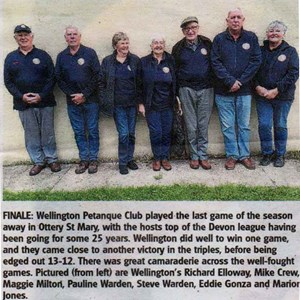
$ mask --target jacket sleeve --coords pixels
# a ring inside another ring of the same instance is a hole
[[[12,75],[9,69],[9,59],[7,58],[5,59],[4,68],[4,82],[6,87],[10,93],[14,97],[19,99],[22,100],[23,95],[19,90],[15,84],[13,78],[13,73]]]
[[[236,80],[236,78],[231,75],[228,71],[224,65],[222,61],[222,55],[221,48],[222,46],[218,36],[214,39],[212,46],[211,53],[211,62],[213,70],[217,78],[223,82],[228,88],[229,89],[232,87]]]
[[[82,91],[83,95],[87,98],[97,90],[98,90],[98,86],[100,70],[100,65],[98,57],[95,51],[93,50],[91,50],[91,66],[90,64],[92,74],[91,78],[89,82]]]
[[[288,69],[286,74],[282,79],[277,82],[277,86],[280,93],[284,92],[290,88],[291,86],[295,84],[298,79],[299,75],[299,58],[295,48],[292,48],[288,66]]]
[[[99,87],[99,91],[100,103],[103,103],[104,99],[105,92],[107,84],[107,59],[104,58],[101,65],[100,69],[98,85]]]
[[[54,86],[55,84],[55,80],[54,67],[53,62],[51,58],[48,54],[46,54],[47,64],[47,80],[45,85],[43,88],[42,92],[39,93],[40,96],[42,100],[45,98],[47,98],[53,91]]]
[[[253,39],[252,44],[253,48],[248,65],[247,66],[240,78],[237,79],[242,83],[242,85],[247,83],[252,80],[259,68],[261,64],[262,60],[261,50],[259,45],[258,40],[256,35],[253,35]]]
[[[55,68],[55,76],[59,87],[66,95],[70,95],[74,93],[74,92],[72,89],[64,79],[63,76],[62,63],[61,59],[62,60],[60,53],[57,57]]]
[[[142,82],[142,70],[141,61],[142,60],[138,59],[137,66],[136,83],[137,102],[137,104],[139,104],[143,103],[143,99],[142,101],[143,96],[143,92],[142,87],[143,89]]]

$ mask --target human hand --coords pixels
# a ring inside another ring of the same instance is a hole
[[[75,93],[77,94],[72,94],[70,95],[74,104],[79,105],[85,102],[85,98],[83,94],[81,93]]]
[[[261,86],[257,86],[256,89],[257,94],[262,97],[266,97],[266,96],[268,92],[269,91],[265,88]]]
[[[240,83],[237,79],[229,91],[230,92],[235,92],[239,90],[242,85],[241,82]]]
[[[41,100],[41,98],[39,94],[35,93],[27,93],[23,95],[22,99],[25,103],[30,104],[36,104],[40,102]]]
[[[268,90],[268,91],[265,97],[269,100],[273,100],[278,94],[279,92],[277,88],[273,88],[275,89]]]
[[[143,104],[139,104],[139,109],[138,107],[139,113],[140,113],[144,116],[142,117],[145,117],[145,106]]]
[[[176,97],[177,101],[178,109],[178,113],[181,117],[183,114],[183,110],[182,109],[181,102],[178,96]]]

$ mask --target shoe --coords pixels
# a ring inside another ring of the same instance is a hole
[[[161,164],[159,160],[154,160],[152,163],[153,172],[154,171],[160,171],[161,167]]]
[[[91,161],[88,167],[88,173],[91,174],[97,173],[98,169],[98,164],[97,160],[92,160],[94,161]]]
[[[283,167],[285,164],[285,160],[284,156],[280,155],[278,156],[277,156],[275,160],[273,165],[275,166],[273,167]]]
[[[169,171],[173,168],[172,167],[169,161],[165,159],[166,160],[162,160],[161,163],[162,167],[167,171]]]
[[[261,159],[259,164],[262,166],[267,166],[272,162],[273,158],[273,154],[267,154],[263,155],[262,159]]]
[[[125,175],[129,173],[128,169],[126,165],[119,165],[119,170],[120,174]]]
[[[229,158],[228,158],[225,164],[225,168],[228,170],[232,170],[235,169],[235,166],[237,162],[238,161],[231,157]]]
[[[44,165],[34,165],[29,172],[30,177],[31,176],[34,176],[40,173],[45,167]]]
[[[255,163],[253,159],[249,157],[250,158],[246,158],[240,161],[242,165],[244,165],[247,169],[252,170],[253,170],[257,167],[255,167]]]
[[[137,170],[138,168],[138,166],[134,160],[132,160],[128,162],[127,167],[132,170]]]
[[[190,162],[189,163],[191,168],[194,169],[198,169],[199,167],[199,160],[190,160]]]
[[[49,166],[51,171],[53,172],[57,172],[61,171],[61,165],[57,162],[52,162],[54,163],[50,163]]]
[[[88,169],[89,163],[88,161],[80,161],[79,165],[76,167],[75,172],[77,174],[81,174],[83,173]]]
[[[212,168],[212,167],[208,160],[200,160],[200,164],[201,166],[204,170],[208,170]]]

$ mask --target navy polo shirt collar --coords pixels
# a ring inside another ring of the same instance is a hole
[[[155,57],[152,51],[152,58],[151,59],[153,63],[154,61],[157,65],[158,61]],[[164,51],[161,62],[165,61],[166,57],[165,53]]]
[[[34,52],[35,48],[34,44],[33,47],[29,52],[28,51],[26,55],[30,54],[30,53]],[[17,49],[20,54],[25,55],[21,50],[20,47]]]
[[[234,40],[233,36],[231,35],[228,28],[226,30],[226,37],[231,40]],[[240,36],[239,36],[237,40],[238,40],[243,36],[244,32],[244,30],[242,26],[241,31]]]
[[[84,47],[80,44],[79,48],[75,54],[72,54],[70,48],[71,47],[67,47],[66,51],[68,55],[74,56],[81,55],[84,53]]]
[[[270,49],[269,42],[270,41],[266,40],[264,41],[264,45],[269,52],[273,52],[278,50],[282,48],[284,44],[284,41],[282,41],[280,45],[277,47],[273,49]]]

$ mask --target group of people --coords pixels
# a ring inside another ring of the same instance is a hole
[[[4,78],[6,87],[13,96],[14,109],[18,110],[25,133],[26,148],[34,165],[28,175],[37,175],[48,165],[53,172],[61,171],[57,158],[53,116],[56,103],[53,93],[55,82],[66,95],[68,114],[79,152],[80,162],[75,171],[77,175],[87,171],[91,174],[98,171],[99,135],[98,121],[100,109],[113,116],[118,134],[118,150],[119,170],[121,174],[128,174],[129,170],[137,170],[138,166],[134,159],[136,117],[138,112],[145,117],[148,125],[153,156],[152,169],[157,172],[162,168],[168,171],[173,169],[169,160],[174,112],[178,111],[183,114],[190,159],[189,164],[192,169],[212,169],[207,155],[208,141],[208,127],[214,101],[217,105],[225,147],[226,157],[225,169],[233,170],[238,161],[248,169],[255,169],[255,162],[249,155],[251,98],[253,94],[256,100],[262,156],[260,164],[266,166],[273,161],[276,167],[283,167],[287,141],[287,118],[295,93],[295,84],[299,75],[299,66],[298,55],[295,49],[283,40],[288,27],[280,21],[271,22],[266,31],[267,38],[260,48],[256,34],[243,28],[245,18],[241,10],[237,8],[230,11],[226,19],[227,29],[215,37],[213,41],[199,33],[199,23],[197,17],[186,17],[181,24],[183,39],[174,45],[171,54],[165,51],[166,42],[164,36],[156,35],[151,40],[151,53],[140,59],[128,50],[130,45],[128,36],[122,32],[115,33],[112,39],[113,53],[103,59],[101,66],[94,50],[81,44],[81,34],[77,27],[69,26],[65,29],[65,39],[68,47],[58,54],[55,68],[49,54],[33,46],[33,35],[30,28],[24,24],[16,26],[14,32],[19,48],[6,56],[4,68]]]

